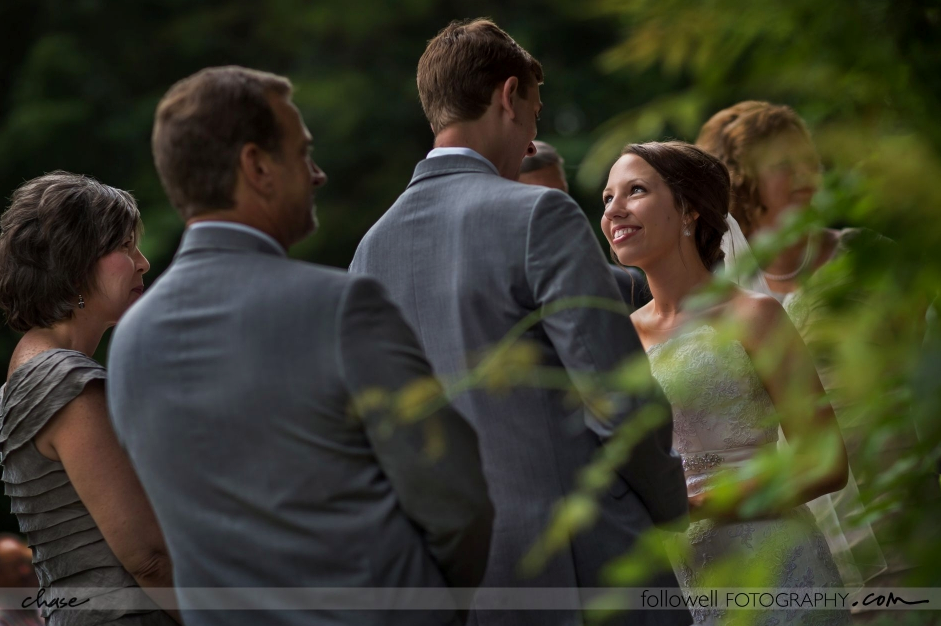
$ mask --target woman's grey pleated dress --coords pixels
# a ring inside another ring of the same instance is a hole
[[[90,381],[107,378],[105,369],[95,361],[77,351],[57,349],[41,353],[14,371],[7,384],[0,388],[0,436],[5,494],[11,498],[12,508],[33,552],[33,560],[40,583],[45,590],[44,600],[49,601],[59,596],[63,588],[84,588],[87,592],[81,599],[94,596],[101,602],[117,590],[137,587],[135,580],[123,567],[105,541],[97,526],[74,489],[61,463],[48,459],[37,450],[33,438],[55,413],[80,394]],[[112,624],[126,626],[151,626],[176,624],[168,615],[152,605],[150,609],[66,610],[43,607],[42,614],[49,626],[85,626],[95,624]]]

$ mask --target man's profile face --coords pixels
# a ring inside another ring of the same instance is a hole
[[[327,181],[326,176],[313,161],[310,154],[312,139],[296,106],[285,96],[271,96],[271,104],[282,133],[281,150],[280,154],[275,156],[276,175],[278,179],[278,194],[276,203],[283,232],[289,242],[297,242],[316,230],[317,226],[316,209],[314,196],[316,188],[321,186]]]
[[[569,187],[563,170],[561,164],[552,164],[540,169],[520,174],[519,181],[526,184],[539,185],[559,190],[568,193]]]

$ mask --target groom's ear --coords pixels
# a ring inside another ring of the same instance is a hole
[[[515,119],[516,115],[514,107],[516,103],[516,99],[519,98],[519,79],[514,76],[510,76],[498,89],[498,97],[501,108],[510,115],[511,119]]]

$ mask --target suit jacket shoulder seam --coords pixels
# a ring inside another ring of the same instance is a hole
[[[344,335],[344,321],[346,318],[345,314],[348,304],[351,292],[354,288],[354,284],[361,276],[356,276],[347,282],[342,291],[340,298],[340,302],[335,314],[334,325],[336,332],[337,340],[335,343],[335,358],[337,366],[337,372],[344,389],[348,393],[350,393],[350,388],[345,369],[345,360],[343,354],[345,336]]]

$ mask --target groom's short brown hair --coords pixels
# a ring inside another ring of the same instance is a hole
[[[453,21],[431,40],[419,62],[417,76],[418,90],[424,112],[436,134],[453,122],[478,120],[490,105],[493,89],[511,77],[518,77],[520,95],[526,99],[529,89],[543,82],[543,71],[540,63],[490,20],[479,18],[471,21]]]

